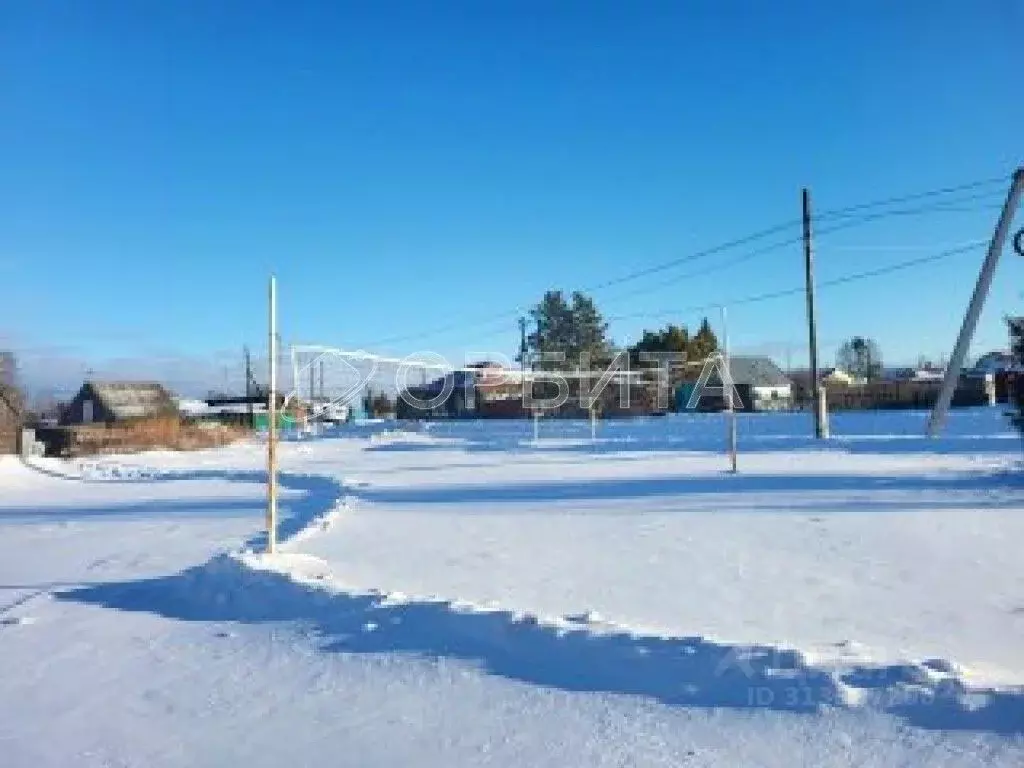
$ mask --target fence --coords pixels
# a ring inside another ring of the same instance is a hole
[[[215,447],[239,440],[251,432],[242,427],[211,423],[184,423],[176,418],[161,418],[123,424],[101,424],[61,427],[39,428],[36,433],[36,438],[45,445],[45,455],[68,458],[109,453],[130,453],[156,449],[179,450],[193,450]]]
[[[934,407],[941,387],[941,381],[874,381],[859,385],[849,385],[830,383],[825,386],[828,410],[895,409],[922,409]],[[954,394],[952,403],[953,407],[968,407],[990,404],[989,384],[982,377],[961,377]],[[810,407],[813,398],[810,388],[804,383],[794,384],[793,393],[794,404],[801,407]]]

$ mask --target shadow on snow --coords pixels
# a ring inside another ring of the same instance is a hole
[[[831,706],[846,706],[851,686],[877,708],[904,718],[909,724],[934,729],[971,729],[1018,735],[1024,732],[1024,690],[971,692],[952,677],[938,679],[918,665],[860,666],[832,672],[808,666],[799,652],[770,647],[720,644],[700,637],[655,637],[591,626],[580,620],[546,621],[505,611],[482,611],[439,600],[392,601],[379,594],[347,593],[314,583],[300,583],[281,573],[250,567],[227,555],[172,576],[77,588],[58,593],[57,598],[124,611],[141,611],[185,621],[242,623],[297,622],[314,630],[325,651],[352,654],[407,653],[429,658],[455,659],[476,665],[487,672],[514,680],[570,691],[603,692],[646,696],[675,707],[768,709],[811,714]]]
[[[850,703],[852,697],[925,728],[985,730],[1020,737],[1024,732],[1024,689],[969,691],[959,680],[922,664],[860,665],[829,671],[809,665],[799,652],[767,646],[728,645],[701,638],[646,636],[572,619],[551,622],[505,611],[484,611],[441,600],[397,601],[375,593],[348,593],[314,581],[304,583],[266,567],[259,558],[250,566],[234,555],[219,555],[209,562],[169,576],[80,586],[54,593],[57,599],[187,621],[252,623],[297,622],[314,630],[326,652],[357,654],[406,653],[429,658],[457,659],[510,679],[570,691],[602,692],[646,696],[672,706],[745,709],[762,708],[807,714]],[[634,495],[681,493],[712,493],[720,487],[754,493],[781,490],[785,478],[739,476],[732,478],[667,478],[639,481],[605,481],[547,486],[422,489],[414,491],[362,489],[361,494],[378,500],[447,502],[534,498],[543,492],[559,498],[607,498],[609,494]],[[323,476],[281,472],[281,487],[299,494],[283,502],[279,538],[283,541],[309,529],[343,499],[346,490],[339,481]],[[886,488],[913,491],[992,487],[993,478],[913,476],[873,478],[859,476],[804,478],[818,489]],[[263,485],[265,472],[202,470],[163,473],[148,482],[215,479]],[[256,535],[245,546],[259,550],[266,541]],[[219,502],[213,502],[209,512],[216,514]]]

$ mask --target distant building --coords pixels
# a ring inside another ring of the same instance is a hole
[[[821,382],[826,385],[839,386],[850,386],[855,384],[859,381],[854,375],[839,368],[830,368],[825,370],[820,378]]]
[[[793,404],[793,382],[772,359],[766,356],[732,356],[730,360],[729,370],[741,403],[733,403],[736,408],[759,411],[787,409]],[[677,410],[685,410],[697,382],[683,383],[676,393]],[[724,407],[724,399],[718,394],[701,396],[698,410],[718,410]],[[716,370],[707,381],[707,388],[722,388],[722,382]]]
[[[23,401],[18,390],[11,385],[0,382],[0,454],[17,452],[19,433],[23,425]]]
[[[1024,364],[1024,317],[1006,317],[1005,319],[1008,327],[1010,340],[1010,349],[1012,357],[1019,363]]]
[[[401,419],[445,418],[463,418],[475,415],[476,407],[476,384],[478,375],[474,372],[454,371],[421,386],[407,387],[400,393],[395,402],[396,416]]]
[[[1016,370],[1018,366],[1011,353],[1000,350],[989,352],[979,357],[970,370],[971,375],[996,374]]]
[[[112,381],[108,382],[86,381],[75,397],[61,412],[61,425],[78,425],[96,423],[112,424],[143,420],[178,416],[178,406],[168,391],[161,385],[155,382]]]
[[[0,350],[0,386],[14,387],[16,376],[16,361],[13,353],[7,350]]]
[[[945,370],[940,368],[926,367],[914,369],[912,377],[913,381],[942,381],[945,376]]]
[[[944,369],[930,366],[885,368],[882,372],[880,380],[891,382],[938,382],[942,380],[945,374]]]

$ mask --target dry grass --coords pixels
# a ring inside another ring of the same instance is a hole
[[[101,425],[74,427],[70,448],[71,455],[78,456],[118,453],[129,453],[159,449],[184,451],[210,448],[235,442],[251,433],[243,427],[208,423],[204,424],[184,423],[174,417],[141,421],[130,424],[109,426]]]

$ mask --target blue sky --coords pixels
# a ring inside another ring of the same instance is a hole
[[[285,339],[402,354],[427,349],[458,359],[468,352],[515,352],[516,318],[548,288],[588,288],[798,216],[800,187],[809,185],[817,211],[1009,174],[1024,161],[1024,103],[1019,98],[1024,6],[1012,0],[882,2],[469,2],[58,2],[18,0],[0,5],[0,282],[0,336],[28,357],[78,360],[212,358],[265,344],[265,291],[270,271],[280,280],[281,331]],[[823,358],[852,333],[874,336],[889,362],[948,354],[982,257],[977,251],[889,275],[822,290],[818,303]],[[796,244],[689,279],[682,275],[743,256],[740,248],[593,293],[612,326],[619,342],[667,320],[696,325],[702,312],[684,309],[802,285],[802,255]],[[993,183],[948,211],[889,217],[819,239],[817,274],[821,281],[925,255],[989,236],[1005,187]],[[730,309],[733,346],[801,365],[807,356],[803,297],[796,295]],[[1021,311],[1024,263],[1006,253],[973,351],[1006,345],[1002,314]]]

